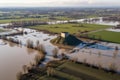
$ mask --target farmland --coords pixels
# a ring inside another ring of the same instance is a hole
[[[115,32],[103,30],[103,31],[96,32],[92,33],[89,34],[89,36],[91,39],[94,34],[96,36],[93,38],[98,39],[98,36],[101,36],[101,39],[107,41],[118,43],[120,43],[120,39],[119,35],[120,37],[120,32]]]
[[[29,21],[36,20],[45,21],[49,21],[49,19],[47,18],[22,18],[20,19],[4,19],[0,20],[0,24],[1,22],[2,24],[5,23],[10,23],[12,21]]]
[[[119,80],[120,76],[117,74],[112,75],[111,73],[105,72],[105,71],[100,69],[96,69],[91,67],[86,66],[86,65],[73,62],[69,61],[66,61],[62,62],[64,61],[60,62],[62,61],[57,62],[59,61],[55,62],[57,61],[52,61],[52,63],[49,63],[53,66],[54,66],[53,72],[54,71],[52,74],[52,76],[45,75],[47,74],[45,73],[46,71],[45,69],[41,69],[43,68],[36,70],[40,73],[38,74],[39,73],[30,72],[27,74],[23,75],[22,79],[20,80],[24,80],[26,79],[28,80],[36,78],[36,79],[45,80]],[[43,75],[40,71],[43,71],[44,73]],[[32,77],[28,77],[31,73]]]
[[[76,23],[70,23],[66,24],[60,24],[46,25],[31,26],[29,27],[35,29],[40,30],[44,30],[49,31],[55,33],[68,32],[72,34],[77,33],[79,33],[79,35],[85,35],[81,33],[84,32],[82,33],[86,32],[84,33],[89,32],[87,33],[89,38],[96,39],[102,38],[100,39],[106,41],[107,41],[115,43],[120,43],[120,37],[119,39],[120,32],[117,32],[107,31],[104,29],[112,27],[110,26],[104,25],[94,24],[88,24],[84,23],[82,24],[78,23],[80,24]]]
[[[31,26],[29,27],[35,29],[40,30],[44,30],[56,33],[64,32],[68,32],[72,34],[74,33],[88,31],[92,31],[96,30],[103,29],[110,27],[110,26],[103,25],[93,24],[88,24],[82,23],[84,24],[73,23],[69,23],[67,24],[60,24],[46,25],[41,25],[35,26]]]

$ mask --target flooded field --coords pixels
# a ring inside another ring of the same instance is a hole
[[[52,39],[56,37],[56,35],[51,35],[42,33],[35,30],[29,29],[24,29],[25,33],[26,32],[28,33],[23,35],[10,36],[7,38],[13,38],[13,39],[21,42],[22,46],[9,42],[1,40],[0,41],[0,80],[16,80],[16,74],[20,71],[22,71],[22,66],[24,65],[28,65],[32,62],[34,62],[35,55],[39,52],[25,47],[27,40],[32,40],[35,46],[37,41],[39,41],[41,45],[42,44],[43,44],[46,50],[47,54],[44,62],[42,63],[44,64],[50,60],[53,59],[52,54],[52,50],[55,48],[57,48],[57,46],[51,44],[50,41]],[[116,51],[115,50],[115,46],[119,46],[117,47],[120,48],[120,45],[118,44],[104,43],[97,43],[99,44],[88,46],[90,47],[81,48],[81,45],[80,45],[76,47],[78,50],[77,52],[71,53],[68,51],[66,52],[65,50],[64,53],[65,53],[71,58],[77,58],[78,61],[82,61],[82,62],[86,61],[88,63],[96,65],[101,65],[102,67],[109,68],[111,64],[115,65],[116,68],[119,73],[120,71],[120,62],[119,64],[120,58],[120,50]],[[61,53],[63,51],[59,49],[59,53]],[[101,20],[101,24],[103,23]],[[116,25],[117,23],[113,24]],[[109,23],[108,25],[110,25]]]
[[[97,18],[92,18],[80,19],[74,20],[70,20],[70,22],[75,22],[82,23],[86,23],[95,24],[108,25],[114,26],[119,24],[119,21],[113,21],[103,20],[103,17],[99,17]],[[66,22],[67,22],[67,21],[66,20]]]
[[[9,42],[1,40],[0,41],[0,80],[16,80],[16,76],[17,72],[22,71],[22,67],[23,65],[27,65],[33,62],[34,62],[35,55],[39,53],[40,52],[30,49],[29,49],[25,47],[27,42],[27,40],[29,40],[33,41],[34,45],[36,45],[36,42],[39,41],[41,45],[42,44],[45,47],[47,54],[45,58],[45,61],[41,64],[47,64],[45,63],[53,59],[54,58],[50,56],[52,56],[52,50],[57,46],[53,46],[50,42],[50,40],[56,37],[57,36],[50,36],[49,34],[45,34],[41,32],[38,32],[34,30],[28,29],[23,29],[28,33],[23,35],[10,36],[7,38],[13,38],[15,40],[19,40],[21,43],[21,45],[16,44]]]
[[[96,20],[93,18],[91,18],[86,22],[91,23],[100,24],[105,25],[109,25],[114,26],[119,24],[119,21],[113,21],[103,20],[103,18],[101,17],[95,19],[98,19]],[[89,22],[89,20],[90,20],[90,21]]]
[[[104,50],[100,49],[91,48],[87,47],[89,48],[79,49],[79,51],[73,53],[68,55],[71,59],[72,59],[76,58],[77,60],[77,61],[81,62],[85,62],[91,64],[92,65],[99,66],[99,65],[107,69],[111,69],[110,68],[113,64],[114,66],[119,73],[120,73],[120,62],[119,64],[120,58],[120,50],[115,51],[117,50],[106,50],[102,49]]]
[[[35,56],[38,52],[34,50],[26,48],[27,47],[17,45],[13,43],[4,41],[2,40],[0,40],[0,80],[16,80],[16,74],[21,71],[23,71],[22,69],[23,65],[29,65],[29,64],[34,62],[34,58]]]

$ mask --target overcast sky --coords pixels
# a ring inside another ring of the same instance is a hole
[[[10,7],[8,6],[15,7],[13,6],[22,7],[49,7],[64,6],[86,6],[84,7],[89,6],[120,6],[120,0],[0,0],[0,7]]]

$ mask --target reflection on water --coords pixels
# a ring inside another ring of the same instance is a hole
[[[19,46],[17,45],[19,44],[14,44],[10,42],[7,44],[11,47]]]
[[[27,54],[31,54],[35,52],[33,49],[26,48],[26,51],[29,53]]]
[[[35,56],[38,52],[34,50],[32,50],[22,46],[23,47],[20,47],[17,45],[13,43],[9,42],[8,41],[6,45],[0,45],[0,80],[16,80],[16,74],[20,71],[22,71],[22,66],[26,64],[27,66],[30,62],[34,62],[34,58]],[[6,41],[4,41],[0,40],[0,43],[4,43],[5,42],[6,44]]]

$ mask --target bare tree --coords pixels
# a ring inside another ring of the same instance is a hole
[[[25,74],[27,71],[27,65],[23,65],[23,70]]]
[[[97,65],[100,70],[102,67],[102,65],[100,63]]]
[[[41,59],[41,55],[36,55],[35,58],[35,63],[38,65],[40,63]]]
[[[54,48],[52,52],[53,52],[53,57],[56,58],[57,58],[58,50],[57,48]]]
[[[27,47],[30,48],[34,48],[33,41],[32,41],[28,39],[27,42]]]
[[[36,47],[35,47],[38,51],[39,49],[38,50],[40,43],[38,39],[36,42]]]
[[[87,59],[84,59],[83,62],[85,65],[87,63]]]
[[[75,58],[74,56],[73,61],[75,64],[78,60],[78,58],[76,57]]]
[[[47,75],[49,76],[53,76],[55,73],[55,71],[52,67],[48,67],[47,70]]]
[[[98,54],[99,58],[101,56],[101,52],[99,50]]]
[[[118,46],[116,46],[115,49],[117,52],[119,50]]]
[[[116,71],[117,70],[117,66],[113,63],[111,65],[110,63],[109,69],[113,71]]]
[[[22,76],[22,72],[18,72],[16,76],[17,80],[20,80]]]

